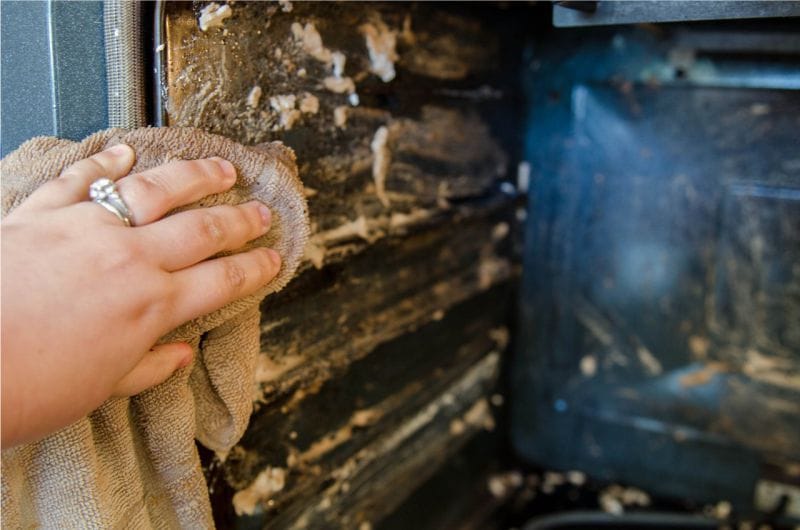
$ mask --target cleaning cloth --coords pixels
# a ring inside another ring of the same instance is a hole
[[[112,398],[85,418],[37,442],[11,448],[2,453],[2,524],[4,528],[210,528],[214,527],[207,490],[194,440],[215,451],[227,451],[240,439],[248,423],[252,405],[255,363],[260,344],[260,303],[264,296],[285,286],[292,277],[302,257],[309,230],[307,209],[292,150],[277,142],[247,148],[226,138],[190,128],[145,128],[129,131],[115,128],[97,133],[79,143],[46,137],[32,139],[2,160],[2,216],[7,215],[41,184],[58,176],[66,166],[118,143],[127,143],[136,151],[135,173],[172,161],[218,156],[233,162],[240,177],[230,191],[211,196],[183,209],[260,200],[272,210],[272,226],[268,233],[243,248],[265,245],[276,250],[282,258],[282,267],[276,278],[256,293],[185,324],[162,338],[161,342],[187,341],[195,350],[195,360],[163,383],[132,398]]]

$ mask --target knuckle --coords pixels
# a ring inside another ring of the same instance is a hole
[[[179,176],[185,181],[197,181],[210,180],[214,175],[214,168],[212,164],[204,160],[184,160],[176,162],[170,166],[174,173]]]
[[[105,268],[112,271],[123,271],[127,270],[141,262],[141,254],[135,241],[129,240],[125,240],[113,245],[108,252],[102,253]]]
[[[262,248],[257,254],[257,259],[259,267],[260,277],[261,283],[264,284],[273,278],[277,272],[267,250]]]
[[[88,172],[84,160],[72,164],[68,166],[61,171],[59,175],[59,179],[73,179],[81,176]]]
[[[141,257],[131,252],[124,253],[121,251],[112,257],[106,258],[105,263],[105,270],[115,275],[123,277],[131,277],[138,276],[140,271],[142,270]]]
[[[166,174],[159,170],[152,170],[139,174],[136,179],[143,190],[145,196],[149,197],[158,196],[169,198],[173,193],[172,185]]]
[[[228,222],[228,227],[230,232],[230,236],[228,243],[231,250],[237,248],[246,243],[249,238],[249,233],[251,230],[253,222],[247,211],[237,206],[226,205],[220,207],[220,211]]]
[[[50,182],[58,182],[62,180],[71,179],[75,178],[81,174],[80,167],[76,167],[76,163],[63,169],[59,174],[57,179]]]
[[[247,274],[243,266],[237,261],[233,259],[226,259],[221,262],[223,275],[226,289],[231,293],[236,294],[242,291],[245,285],[247,278]]]
[[[201,213],[200,220],[200,224],[202,237],[213,242],[219,246],[222,247],[227,240],[225,223],[220,215],[208,211]]]
[[[106,172],[106,166],[101,162],[108,156],[102,152],[91,156],[82,162],[86,165],[85,170],[94,172],[98,173],[102,173]]]
[[[95,164],[91,159],[87,158],[78,161],[70,165],[62,171],[60,176],[63,177],[70,178],[93,172],[95,169]]]
[[[58,178],[67,178],[76,174],[75,167],[81,162],[76,162],[71,164],[67,165],[60,170],[58,174]]]
[[[141,306],[140,319],[148,326],[155,327],[159,327],[163,326],[164,322],[171,322],[175,313],[176,306],[178,305],[180,294],[175,282],[170,281],[168,274],[163,274],[151,281],[151,288],[150,295],[143,298]]]
[[[253,206],[248,209],[248,215],[250,226],[251,233],[251,237],[260,235],[265,232],[265,227],[261,212],[259,211],[258,206]]]
[[[257,218],[258,212],[254,213],[253,209],[245,206],[234,207],[237,225],[241,228],[240,232],[243,237],[249,236],[251,234],[258,231],[259,222]],[[241,242],[243,243],[247,240],[246,240]]]
[[[161,353],[154,348],[145,353],[132,373],[135,376],[131,382],[130,386],[138,393],[154,386],[160,382],[164,377],[169,369],[169,363],[164,362],[161,358]]]
[[[218,164],[211,160],[204,159],[202,160],[194,160],[189,163],[193,165],[192,169],[197,173],[208,179],[218,180],[222,170]]]

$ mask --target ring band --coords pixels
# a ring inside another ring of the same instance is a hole
[[[89,188],[89,195],[92,202],[98,204],[117,216],[125,225],[129,227],[133,225],[129,208],[119,194],[116,183],[104,177],[93,181]]]

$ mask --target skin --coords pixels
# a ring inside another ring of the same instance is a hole
[[[122,144],[69,166],[57,179],[41,187],[0,223],[2,251],[2,448],[41,438],[92,412],[111,396],[132,396],[167,379],[174,371],[192,362],[192,348],[184,343],[153,346],[159,338],[182,323],[215,310],[236,299],[252,293],[272,279],[280,269],[280,258],[274,250],[262,248],[212,260],[206,259],[223,250],[234,250],[269,230],[270,211],[259,202],[192,210],[162,218],[170,209],[231,188],[237,176],[231,163],[218,158],[170,163],[139,174],[128,174],[136,156],[131,148]],[[134,227],[127,227],[111,213],[88,200],[89,183],[104,176],[117,181],[119,192],[132,212]]]

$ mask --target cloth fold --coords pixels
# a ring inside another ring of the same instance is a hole
[[[232,162],[240,175],[232,190],[214,195],[179,210],[259,199],[272,209],[271,231],[242,249],[265,246],[276,249],[282,258],[282,268],[276,278],[258,292],[187,323],[162,338],[162,342],[187,341],[196,350],[193,364],[176,372],[169,380],[132,398],[112,398],[87,417],[39,441],[2,451],[2,527],[7,528],[214,528],[206,486],[194,440],[216,451],[227,451],[240,439],[247,425],[252,408],[255,363],[260,345],[260,300],[285,286],[291,279],[302,258],[309,231],[308,213],[292,150],[277,142],[247,148],[223,137],[188,128],[145,128],[133,130],[109,129],[77,142],[44,137],[31,139],[1,161],[3,217],[43,183],[54,178],[68,165],[118,143],[126,143],[136,150],[135,173],[174,160],[219,156]]]

